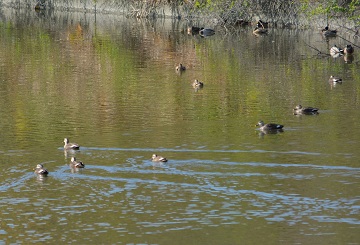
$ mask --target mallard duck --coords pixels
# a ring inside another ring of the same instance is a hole
[[[79,150],[80,146],[78,144],[74,143],[69,143],[69,139],[68,138],[64,138],[64,149],[67,150]]]
[[[36,168],[33,170],[35,170],[34,173],[41,175],[47,175],[49,173],[47,169],[46,170],[42,164],[37,164]]]
[[[277,130],[281,130],[284,126],[279,124],[272,123],[264,124],[264,122],[262,121],[260,121],[255,125],[261,127],[258,129],[265,131]]]
[[[295,115],[302,114],[307,114],[309,115],[314,114],[318,114],[318,108],[308,107],[302,107],[301,105],[297,105],[293,110]]]
[[[80,161],[76,161],[76,158],[74,157],[71,158],[70,166],[76,168],[83,168],[86,166]]]
[[[207,28],[201,28],[199,32],[200,35],[203,36],[210,36],[215,34],[215,30]]]
[[[153,154],[152,157],[152,161],[157,162],[166,162],[169,161],[165,158],[161,156],[156,155],[158,154]]]
[[[202,88],[204,86],[203,82],[202,82],[198,80],[196,78],[192,84],[193,87],[196,88]]]
[[[268,34],[268,30],[258,26],[258,24],[253,31],[253,34],[258,35],[256,36],[260,35],[264,35]]]
[[[330,55],[334,56],[336,55],[343,54],[344,50],[340,49],[342,48],[337,47],[337,45],[334,45],[334,46],[330,48]]]
[[[335,37],[337,34],[337,30],[330,30],[328,26],[327,26],[323,29],[322,30],[322,34],[326,37]]]
[[[352,45],[349,44],[347,45],[346,46],[343,51],[344,51],[345,54],[350,54],[354,53],[354,47],[353,49]]]
[[[338,77],[332,76],[330,76],[329,81],[329,83],[338,84],[338,83],[342,83],[342,79]]]
[[[190,26],[192,27],[188,27],[187,30],[188,34],[192,35],[199,34],[199,32],[201,29],[200,27]]]
[[[176,66],[175,70],[178,72],[185,71],[186,69],[185,65],[184,67],[180,62],[179,65]]]

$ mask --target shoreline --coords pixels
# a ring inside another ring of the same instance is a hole
[[[191,24],[207,23],[210,27],[220,26],[235,27],[237,22],[241,19],[252,23],[253,25],[260,19],[270,23],[269,27],[300,29],[317,29],[322,28],[328,25],[337,28],[344,26],[350,29],[356,28],[356,21],[345,17],[346,16],[329,19],[321,15],[315,15],[311,17],[306,17],[303,13],[299,13],[297,10],[289,9],[289,11],[294,11],[295,15],[286,14],[286,9],[277,15],[273,12],[255,9],[251,12],[246,12],[243,16],[235,17],[224,13],[222,17],[217,12],[195,11],[191,9],[185,4],[180,5],[163,3],[149,6],[138,2],[137,6],[131,3],[125,1],[103,0],[75,0],[70,2],[65,0],[55,1],[44,1],[46,7],[42,10],[36,10],[40,13],[43,13],[50,16],[57,12],[66,13],[91,14],[96,16],[99,15],[105,15],[122,16],[139,19],[175,19],[189,22]],[[0,0],[0,10],[3,15],[10,10],[23,11],[35,11],[36,1],[25,0],[16,2],[9,0]]]

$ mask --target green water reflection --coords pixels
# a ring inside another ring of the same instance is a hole
[[[316,244],[348,244],[357,242],[358,215],[359,137],[359,87],[360,81],[358,53],[352,63],[345,63],[342,58],[318,57],[306,43],[325,51],[335,43],[343,47],[346,42],[340,38],[326,42],[316,30],[271,29],[267,37],[254,37],[250,28],[236,29],[232,34],[221,29],[210,38],[186,35],[186,21],[165,20],[149,21],[103,15],[96,18],[91,14],[58,13],[51,16],[39,16],[29,11],[23,18],[10,12],[0,21],[0,126],[1,130],[0,157],[2,168],[0,189],[2,214],[0,230],[0,241],[6,243],[55,242],[89,244],[111,243],[128,244],[261,244],[297,243]],[[260,120],[285,124],[284,133],[262,135],[254,126]],[[293,116],[292,109],[297,105],[320,107],[320,114],[313,116]],[[64,154],[62,147],[64,136],[82,145],[81,151]],[[42,162],[50,172],[48,178],[36,179],[31,169]],[[68,165],[72,154],[85,163],[85,169],[72,172]],[[154,164],[150,161],[152,153],[160,153],[170,159],[166,165]],[[333,87],[327,82],[330,75],[342,76],[344,84]],[[190,85],[195,78],[204,81],[204,87],[196,92]],[[180,75],[175,72],[175,65],[181,61],[188,69]]]

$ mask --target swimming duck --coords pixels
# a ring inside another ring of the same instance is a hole
[[[185,71],[186,69],[185,65],[184,67],[180,62],[179,65],[176,66],[175,70],[178,72]]]
[[[329,83],[338,84],[338,83],[342,83],[342,79],[338,77],[332,76],[330,76],[329,81]]]
[[[283,125],[271,123],[266,124],[265,125],[263,121],[260,121],[255,125],[261,127],[258,129],[265,131],[280,130],[284,127]]]
[[[156,155],[158,154],[153,154],[152,157],[152,161],[157,162],[166,162],[169,161],[165,158],[161,156]]]
[[[334,46],[330,48],[330,55],[334,56],[337,55],[345,53],[343,52],[345,51],[340,48],[336,46],[338,45],[334,45]]]
[[[187,30],[188,34],[191,35],[199,34],[199,32],[201,29],[200,27],[190,26],[192,27],[188,27]]]
[[[76,158],[74,157],[71,158],[70,166],[76,168],[83,168],[86,166],[80,161],[76,161]]]
[[[210,36],[215,34],[215,31],[213,29],[205,28],[201,28],[199,32],[200,35],[203,36]]]
[[[352,45],[349,44],[347,45],[346,46],[343,51],[344,51],[345,54],[350,54],[354,53],[354,47],[353,49]]]
[[[327,26],[323,29],[322,30],[322,34],[326,37],[335,37],[337,34],[337,30],[330,30],[328,26]]]
[[[303,114],[311,115],[316,114],[318,114],[318,108],[308,107],[302,107],[301,105],[297,105],[293,110],[294,111],[294,115]]]
[[[68,138],[64,138],[64,149],[67,150],[79,150],[80,146],[78,144],[74,143],[69,143],[69,139]]]
[[[34,173],[41,175],[47,175],[49,173],[47,169],[46,170],[42,164],[37,164],[36,168],[33,170],[35,170]]]
[[[198,81],[196,78],[192,84],[193,87],[196,88],[202,88],[204,86],[203,82],[199,81]]]
[[[253,31],[253,34],[257,35],[256,36],[260,35],[264,35],[268,34],[268,30],[261,27],[257,25]]]

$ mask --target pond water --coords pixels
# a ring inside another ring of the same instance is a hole
[[[20,12],[8,10],[1,16],[0,29],[0,165],[0,206],[1,210],[0,244],[30,243],[127,244],[359,244],[360,178],[360,75],[359,51],[357,47],[351,61],[319,55],[309,45],[327,53],[331,45],[345,46],[348,40],[359,46],[360,42],[344,29],[339,32],[340,37],[325,40],[317,30],[269,29],[269,36],[254,37],[251,27],[232,29],[216,28],[216,35],[206,38],[186,34],[187,22],[169,19],[156,21],[129,19],[119,16],[69,13],[39,14],[31,10]],[[259,120],[283,124],[284,130],[275,134],[264,134],[254,126]],[[292,109],[298,104],[320,108],[319,115],[294,116]],[[63,152],[63,137],[82,145],[79,151]],[[32,170],[40,162],[51,173],[45,178],[37,177]],[[85,169],[73,170],[68,166],[72,156],[85,163]],[[150,158],[154,152],[170,159],[167,163],[153,163]],[[344,83],[334,86],[328,84],[329,75],[341,76]],[[195,90],[191,85],[195,78],[204,82],[204,88]],[[174,71],[179,62],[188,68],[180,74]]]

